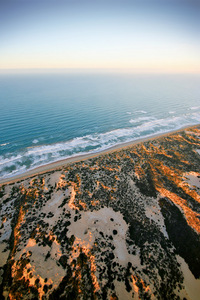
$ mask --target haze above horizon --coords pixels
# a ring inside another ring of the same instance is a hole
[[[58,69],[77,70],[106,70],[132,72],[151,72],[200,73],[200,45],[198,29],[200,24],[200,6],[198,1],[126,1],[95,1],[61,0],[57,1],[47,0],[26,1],[22,0],[0,1],[0,36],[1,40],[0,53],[0,71],[5,72],[15,69],[25,70],[44,69],[53,70]]]

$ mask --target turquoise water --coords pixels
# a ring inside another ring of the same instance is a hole
[[[0,105],[1,109],[0,126],[0,178],[9,177],[44,164],[68,157],[90,152],[97,152],[117,144],[181,128],[183,126],[196,124],[200,123],[200,75],[170,75],[82,74],[20,74],[16,75],[0,74]]]

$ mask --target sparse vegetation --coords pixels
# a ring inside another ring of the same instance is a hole
[[[3,185],[0,189],[0,204],[1,212],[0,235],[4,260],[0,269],[1,279],[0,298],[8,292],[11,299],[109,299],[120,299],[118,284],[125,298],[132,298],[136,294],[142,299],[151,299],[153,294],[157,299],[179,299],[178,292],[184,289],[182,272],[176,257],[177,253],[185,259],[196,278],[200,278],[200,218],[200,196],[198,187],[190,187],[183,175],[187,172],[196,172],[199,177],[200,156],[195,151],[200,145],[199,139],[200,129],[194,128],[187,132],[179,133],[140,144],[82,162],[72,164],[58,171],[54,171],[9,185]]]

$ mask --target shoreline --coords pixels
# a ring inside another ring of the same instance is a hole
[[[94,158],[99,156],[108,154],[128,148],[137,144],[152,140],[157,139],[164,137],[169,136],[175,133],[181,132],[188,129],[193,128],[200,126],[200,124],[196,124],[198,125],[184,126],[179,129],[173,130],[166,133],[155,134],[145,138],[141,138],[129,142],[121,143],[101,151],[94,153],[82,154],[71,157],[64,159],[59,160],[54,162],[43,165],[27,171],[21,174],[15,175],[9,178],[0,179],[0,186],[2,185],[9,184],[24,180],[30,177],[32,177],[49,172],[58,170],[70,164]]]

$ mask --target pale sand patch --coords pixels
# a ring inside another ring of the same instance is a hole
[[[114,251],[117,258],[122,265],[127,261],[127,256],[129,256],[125,241],[125,236],[128,229],[128,225],[124,220],[122,215],[120,212],[116,212],[111,208],[105,207],[97,211],[92,211],[82,212],[81,219],[76,222],[73,222],[69,227],[68,236],[74,235],[78,240],[81,247],[91,248],[94,244],[95,238],[99,237],[99,232],[102,231],[104,236],[108,236],[112,235],[113,237],[113,244],[116,246]],[[117,230],[117,234],[113,235],[113,230]],[[111,221],[112,218],[115,221]]]
[[[8,219],[8,217],[4,223],[4,227],[1,229],[0,230],[1,235],[0,240],[0,242],[5,241],[5,240],[8,241],[10,237],[12,232],[11,223],[11,219]]]
[[[10,197],[11,189],[12,187],[9,185],[5,185],[4,188],[4,193],[5,193],[3,197],[1,198],[1,202],[2,202],[6,199]]]
[[[26,247],[29,248],[29,247],[33,247],[37,244],[36,243],[35,239],[29,238],[28,242]]]
[[[48,183],[49,184],[52,186],[56,186],[54,185],[57,184],[59,181],[61,175],[61,171],[58,171],[54,172],[52,175],[51,173],[49,177],[50,179]]]
[[[80,253],[80,247],[83,249],[84,253],[88,253],[93,247],[94,243],[97,239],[101,237],[100,232],[103,233],[105,238],[111,236],[113,237],[112,243],[115,247],[113,252],[116,257],[112,261],[118,263],[124,267],[128,267],[127,266],[130,261],[134,267],[141,270],[141,265],[138,250],[136,255],[129,254],[127,249],[126,242],[126,234],[128,230],[128,224],[124,221],[123,216],[120,212],[115,212],[112,208],[108,207],[104,207],[97,211],[87,211],[81,213],[81,218],[75,222],[71,219],[72,223],[69,227],[68,236],[75,235],[75,240],[73,246],[73,250],[69,259],[69,263],[74,259],[78,257]],[[116,281],[116,293],[119,299],[132,299],[132,293],[128,293],[125,286],[124,282],[120,282]],[[95,264],[100,266],[103,268],[105,262],[95,261]],[[95,271],[95,275],[98,281],[99,276],[97,271]],[[104,250],[109,252],[108,246],[105,246]],[[138,296],[135,290],[135,300]],[[101,279],[102,284],[106,279]],[[117,233],[112,233],[115,229]]]
[[[17,252],[15,256],[15,261],[20,261],[21,255],[27,254],[30,250],[33,255],[29,255],[30,263],[25,266],[23,272],[24,277],[30,281],[30,285],[35,286],[35,280],[39,279],[41,285],[38,290],[39,294],[39,299],[41,299],[44,294],[43,288],[45,284],[52,284],[52,290],[59,286],[60,283],[65,275],[64,269],[59,265],[57,263],[62,254],[61,246],[57,241],[55,236],[50,236],[53,242],[51,247],[47,246],[38,246],[34,238],[29,238],[26,242],[26,246],[22,250]],[[61,212],[63,208],[59,208],[59,205],[63,202],[64,195],[62,191],[58,190],[52,194],[52,197],[45,204],[38,213],[46,213],[46,215],[53,210],[53,216],[49,218],[45,217],[42,219],[49,224],[49,231],[58,222]],[[56,172],[58,174],[51,174],[49,177],[52,183],[53,183],[56,178],[60,179],[60,173]],[[15,274],[17,266],[13,266],[13,275]],[[47,259],[45,258],[49,251],[51,256]],[[47,283],[44,282],[45,278],[47,278]],[[32,271],[32,277],[29,276]],[[45,296],[48,296],[49,291]],[[27,270],[30,269],[30,272]],[[55,238],[53,241],[53,237]]]
[[[25,278],[30,280],[30,285],[35,285],[35,281],[38,277],[41,287],[38,289],[39,293],[39,299],[41,299],[44,294],[43,288],[45,283],[44,281],[47,277],[47,284],[52,284],[52,290],[56,288],[60,283],[65,275],[65,272],[62,267],[57,265],[57,262],[61,254],[61,247],[55,240],[52,245],[52,249],[48,246],[43,247],[37,245],[35,239],[29,239],[27,244],[24,249],[17,253],[16,258],[16,262],[24,253],[28,254],[30,250],[32,254],[29,256],[30,262],[25,266],[23,270],[23,274]],[[12,271],[14,276],[17,267],[15,262]],[[46,261],[45,258],[49,250],[51,253],[51,255]],[[32,277],[29,276],[32,271]],[[27,270],[30,269],[30,272]]]
[[[58,191],[52,198],[50,202],[46,202],[49,204],[47,206],[49,207],[51,212],[52,212],[52,205],[55,209],[56,205],[58,207],[59,204],[61,204],[64,196],[62,191]]]
[[[164,221],[163,214],[162,216],[161,210],[159,204],[159,196],[157,199],[153,198],[149,198],[149,201],[146,201],[145,209],[145,213],[148,218],[153,221],[157,224],[160,230],[164,235],[167,238],[169,238],[168,235]]]
[[[60,244],[56,241],[56,238],[53,242],[51,249],[51,258],[55,259],[56,260],[60,260],[58,259],[62,256],[62,252]]]
[[[194,300],[199,300],[200,298],[200,279],[196,279],[190,270],[184,259],[178,255],[176,256],[177,260],[181,265],[181,269],[183,273],[184,277],[184,281],[183,284],[187,293],[188,296],[187,299]]]
[[[116,280],[114,281],[116,294],[119,298],[120,299],[124,299],[129,300],[133,299],[138,300],[139,298],[138,293],[134,294],[134,298],[132,297],[132,293],[127,292],[126,288],[124,284],[124,282],[120,282]]]
[[[8,258],[10,252],[9,250],[5,251],[6,247],[7,247],[7,243],[2,243],[4,242],[0,243],[0,267],[2,267],[6,262]]]
[[[58,191],[52,195],[52,198],[46,202],[44,206],[41,208],[40,213],[45,213],[46,215],[47,216],[43,217],[44,222],[48,223],[50,227],[56,224],[57,223],[60,216],[63,208],[59,208],[64,198],[64,196],[63,192],[59,190],[60,191]],[[52,213],[53,211],[53,215],[51,218],[47,218],[48,213]]]
[[[188,184],[192,187],[195,187],[200,188],[200,173],[194,172],[190,172],[188,173],[184,173],[183,176],[187,178],[187,180]]]
[[[8,242],[10,238],[12,231],[11,223],[13,212],[14,214],[14,207],[12,207],[12,205],[15,200],[14,198],[13,200],[12,200],[8,202],[3,205],[0,213],[1,217],[0,218],[0,260],[2,260],[1,264],[0,262],[0,266],[1,266],[5,264],[10,252],[10,251],[3,252],[8,244],[4,242]],[[11,195],[8,195],[8,196],[3,199],[5,199]]]
[[[70,197],[70,201],[69,201],[68,205],[71,210],[76,209],[78,209],[79,210],[74,203],[75,197],[76,196],[75,185],[71,185],[69,188]]]

